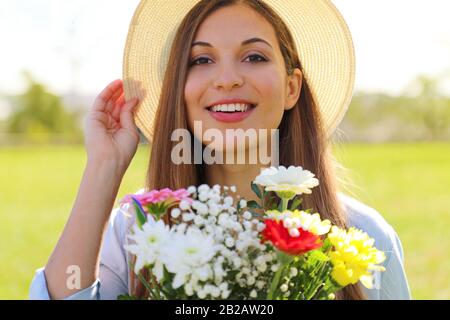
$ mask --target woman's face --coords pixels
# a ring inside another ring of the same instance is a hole
[[[189,71],[184,93],[187,109],[189,130],[194,133],[194,121],[201,121],[203,134],[207,129],[218,129],[225,136],[225,129],[269,129],[275,129],[279,127],[284,111],[293,107],[299,98],[301,86],[301,71],[297,68],[292,76],[287,75],[285,64],[272,25],[254,10],[244,5],[234,5],[220,9],[209,16],[201,25],[197,33],[191,50]],[[210,144],[201,137],[196,137],[205,144]],[[234,105],[235,111],[233,112],[233,102],[239,102],[239,106]],[[219,103],[214,109],[210,106]],[[227,142],[225,138],[224,143],[226,148]]]

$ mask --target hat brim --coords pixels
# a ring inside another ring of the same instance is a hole
[[[303,69],[304,76],[310,87],[314,98],[320,111],[325,130],[328,137],[333,133],[345,114],[352,97],[355,78],[355,58],[353,42],[348,26],[336,7],[329,0],[265,0],[276,11],[287,25],[293,35]],[[162,83],[175,33],[185,15],[199,0],[170,1],[164,0],[142,0],[138,6],[131,22],[125,46],[123,65],[123,72],[125,99],[137,97],[141,100],[135,114],[135,122],[148,141],[152,141],[155,116],[162,87]]]

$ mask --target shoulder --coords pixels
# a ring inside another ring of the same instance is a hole
[[[375,246],[379,249],[388,252],[393,250],[399,240],[397,234],[393,228],[377,210],[361,202],[354,198],[339,192],[338,197],[344,209],[349,226],[362,230],[375,240]]]

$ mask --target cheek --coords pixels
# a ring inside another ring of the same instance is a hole
[[[188,123],[189,129],[193,130],[194,120],[199,119],[200,113],[203,109],[201,106],[197,105],[200,100],[202,91],[204,86],[199,78],[194,75],[189,75],[186,82],[184,91],[184,95],[186,107],[186,110],[188,118]]]
[[[273,129],[278,128],[284,113],[284,103],[285,105],[283,79],[278,73],[273,72],[255,79],[255,86],[257,86],[260,93],[261,101],[263,102],[260,106],[259,115],[261,123],[263,123],[265,128]]]

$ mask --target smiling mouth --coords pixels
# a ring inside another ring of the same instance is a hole
[[[257,105],[244,103],[237,103],[233,104],[224,104],[212,106],[207,109],[210,116],[216,120],[220,122],[229,123],[233,123],[240,122],[249,117],[255,109]]]
[[[239,113],[243,113],[248,112],[252,110],[258,106],[254,104],[242,104],[237,104],[218,105],[207,107],[207,110],[213,113],[222,113],[226,114]]]

